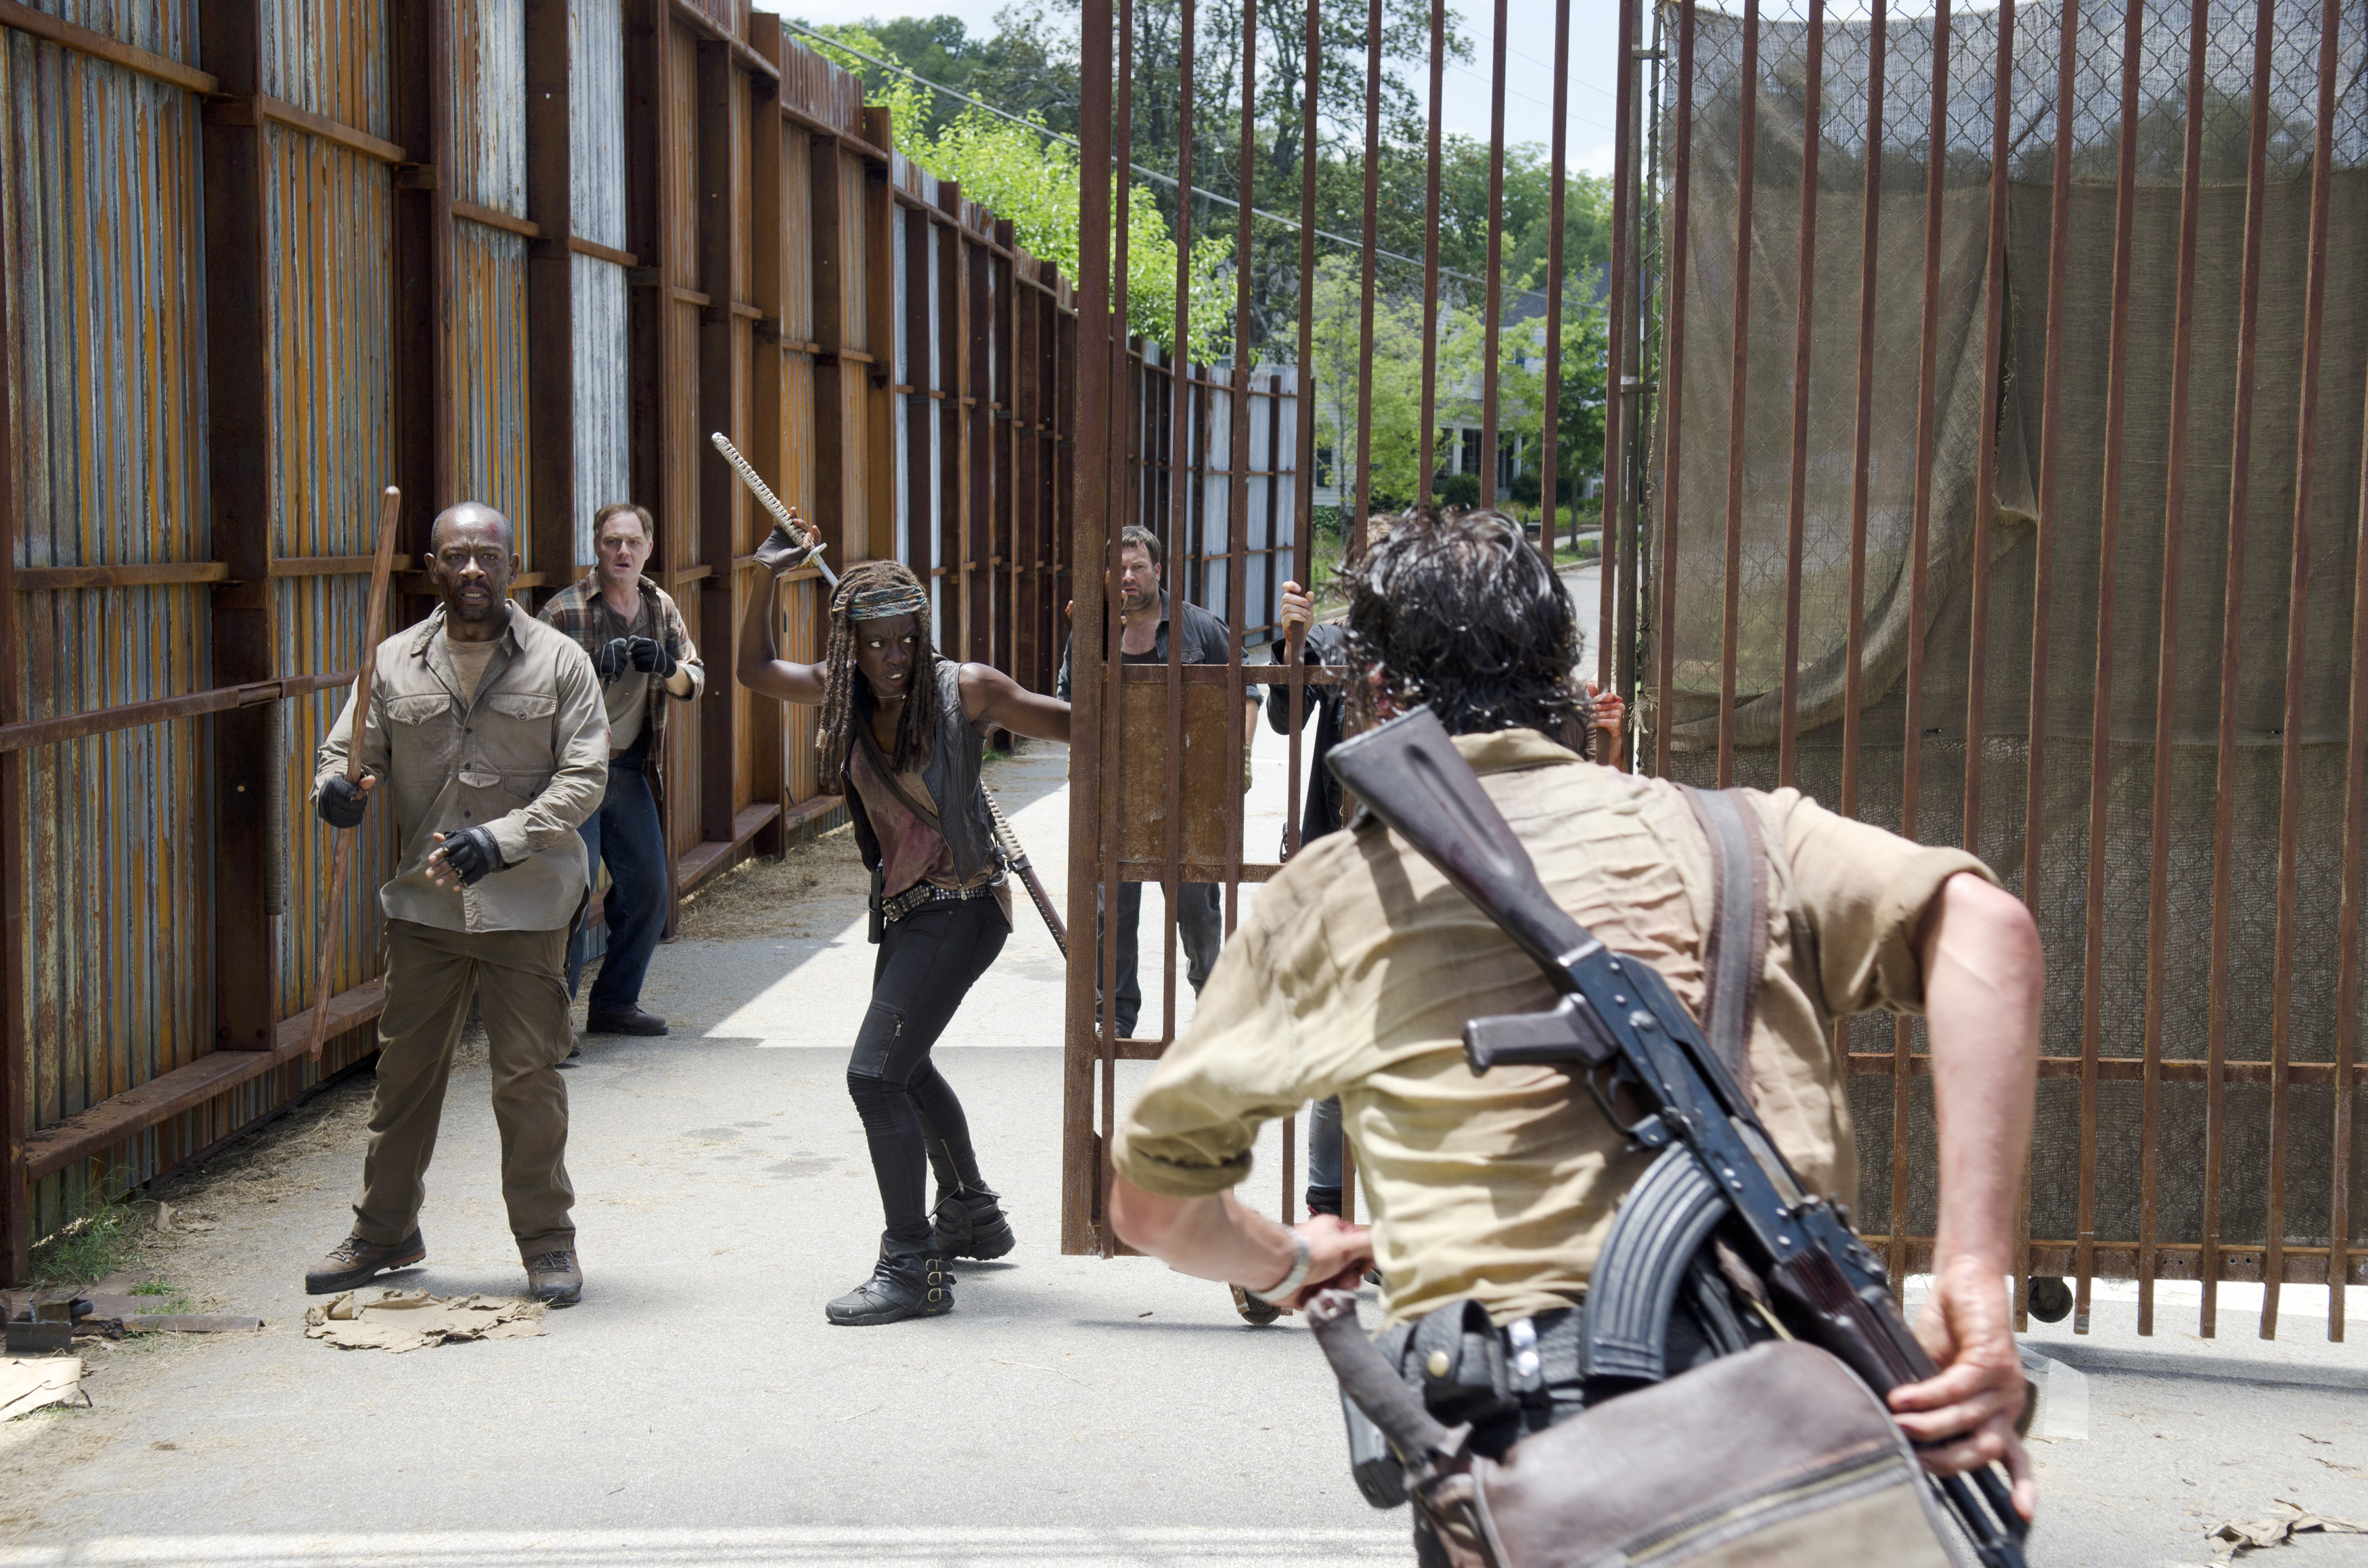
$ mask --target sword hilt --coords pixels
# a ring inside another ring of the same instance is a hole
[[[814,564],[834,592],[838,587],[838,576],[820,556],[825,546],[810,535],[728,438],[721,432],[712,432],[710,441],[751,494],[791,537],[808,542],[808,555],[798,565]]]

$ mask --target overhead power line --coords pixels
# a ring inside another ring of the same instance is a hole
[[[829,47],[903,76],[926,88],[1004,119],[1082,153],[1084,148],[1076,139],[1052,131],[1039,122],[933,81],[892,60],[874,55],[783,16],[782,26],[817,40]],[[1171,176],[1130,161],[1129,167],[1136,175],[1180,190],[1182,182]],[[1296,231],[1302,226],[1295,218],[1252,206],[1252,215]],[[1362,253],[1362,241],[1316,227],[1315,236]],[[1196,187],[1192,196],[1239,210],[1239,201]],[[1374,255],[1416,267],[1424,266],[1423,260],[1376,246]],[[1440,275],[1486,288],[1487,279],[1441,267]],[[1543,300],[1547,296],[1543,290],[1507,288],[1505,293]]]

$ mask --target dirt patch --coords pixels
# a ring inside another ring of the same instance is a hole
[[[810,915],[841,925],[849,913],[846,900],[859,904],[868,894],[870,882],[850,829],[843,828],[795,847],[778,859],[751,858],[699,889],[682,906],[678,930],[685,939],[729,941],[783,936],[799,937],[829,934],[808,926]]]

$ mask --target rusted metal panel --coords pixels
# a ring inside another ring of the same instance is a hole
[[[810,133],[796,126],[784,124],[781,130],[782,152],[780,162],[781,208],[792,241],[784,247],[787,271],[781,323],[783,339],[803,344],[814,340],[814,269],[811,245],[802,242],[812,221],[812,163]]]
[[[16,518],[12,554],[16,566],[204,560],[213,553],[204,499],[205,407],[198,244],[199,107],[188,94],[11,30],[0,34],[0,93],[10,141],[0,180],[10,321]],[[178,916],[208,907],[212,777],[203,723],[182,723],[36,748],[13,764],[23,897],[25,993],[16,998],[31,1045],[23,1109],[33,1127],[50,1123],[211,1047],[213,983],[204,921]],[[211,662],[207,589],[162,586],[14,595],[21,687],[10,695],[13,715],[31,720],[204,687]],[[162,6],[126,17],[74,17],[161,52],[188,54],[186,18]],[[33,1201],[36,1231],[56,1221],[86,1173],[41,1183]],[[139,1175],[154,1168],[153,1147],[127,1153]]]
[[[370,0],[346,0],[326,5],[318,0],[262,0],[263,92],[299,108],[382,138],[393,136],[386,30],[390,23],[383,6]]]
[[[705,207],[696,189],[693,129],[697,122],[699,80],[696,34],[677,25],[667,31],[664,90],[667,98],[666,124],[672,137],[657,153],[671,167],[672,178],[662,183],[663,257],[659,268],[670,288],[699,290],[702,213]],[[680,396],[695,395],[696,376],[679,385]]]
[[[301,131],[273,125],[266,130],[273,494],[272,554],[283,558],[367,555],[373,550],[377,495],[394,471],[392,366],[393,172],[381,163]],[[285,1017],[308,1004],[324,928],[331,834],[310,812],[313,750],[347,696],[340,687],[281,706],[276,823],[281,846],[277,1008]],[[276,579],[273,664],[279,671],[306,672],[350,667],[360,651],[369,578],[351,574]],[[363,824],[340,918],[332,989],[344,991],[376,975],[380,918],[373,890],[394,858],[391,817],[374,812]]]
[[[876,350],[871,329],[871,292],[873,287],[871,244],[872,224],[868,222],[867,177],[862,161],[850,153],[838,158],[837,170],[841,214],[843,347],[871,354]]]
[[[526,330],[527,239],[519,235],[461,221],[453,225],[455,319],[450,352],[458,417],[460,495],[490,505],[516,521],[527,517],[527,383],[532,347]],[[526,570],[540,571],[545,563],[528,560]],[[521,528],[522,551],[529,540]]]
[[[622,0],[569,0],[569,167],[571,220],[575,235],[617,250],[630,250],[626,216],[626,144],[620,131],[625,123]]]
[[[598,257],[576,253],[571,259],[573,277],[575,512],[574,561],[579,564],[594,561],[592,521],[599,507],[615,501],[633,501],[630,467],[629,295],[626,268]]]
[[[451,180],[454,199],[526,217],[526,85],[524,0],[453,0],[454,124]]]

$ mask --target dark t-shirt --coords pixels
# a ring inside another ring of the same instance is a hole
[[[1121,653],[1121,661],[1127,664],[1165,664],[1168,658],[1171,619],[1180,608],[1182,645],[1179,662],[1189,665],[1226,663],[1230,651],[1230,631],[1225,622],[1202,608],[1187,602],[1179,603],[1170,598],[1156,631],[1152,651],[1144,653]],[[1055,697],[1064,701],[1071,700],[1073,636],[1064,649],[1056,681]],[[1254,702],[1261,700],[1260,687],[1253,684],[1246,686],[1246,699]]]

